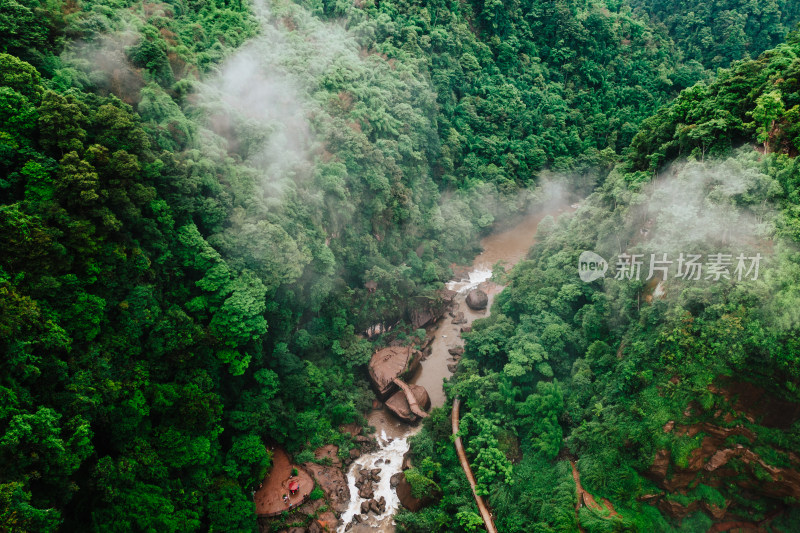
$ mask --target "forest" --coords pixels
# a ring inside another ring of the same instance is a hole
[[[363,425],[374,398],[366,369],[372,353],[392,340],[418,344],[426,331],[413,327],[411,312],[438,299],[456,264],[468,264],[480,249],[478,240],[542,199],[541,183],[555,179],[585,200],[573,216],[544,219],[531,255],[510,272],[488,318],[475,323],[456,373],[446,384],[448,407],[433,410],[411,446],[414,486],[431,495],[429,506],[396,515],[399,532],[476,531],[483,527],[451,441],[448,405],[457,396],[462,402],[461,431],[473,469],[500,531],[704,531],[731,517],[778,531],[795,531],[800,518],[800,362],[797,357],[800,295],[800,166],[800,7],[790,0],[689,2],[622,0],[163,0],[0,0],[0,453],[0,531],[257,531],[253,494],[271,467],[273,445],[284,447],[299,464],[314,460],[313,450],[334,443],[343,459],[355,445],[343,424]],[[681,253],[764,255],[760,276],[691,282],[664,275],[663,285],[612,277],[615,254]],[[591,249],[610,261],[609,276],[585,284],[577,276],[578,255]],[[613,512],[577,506],[573,463],[587,492],[613,505]],[[393,325],[392,336],[363,334],[374,324]],[[720,469],[701,467],[719,452],[727,453]]]

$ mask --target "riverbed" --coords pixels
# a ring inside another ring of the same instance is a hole
[[[456,311],[463,312],[466,323],[454,324],[450,315],[446,315],[428,332],[433,338],[430,355],[422,361],[419,371],[410,381],[414,384],[424,386],[430,396],[432,408],[444,406],[446,399],[442,383],[453,374],[447,366],[457,362],[448,350],[463,345],[460,333],[462,328],[470,326],[475,319],[487,317],[495,295],[502,290],[501,286],[491,281],[493,265],[503,260],[507,270],[525,257],[535,242],[536,231],[541,220],[548,215],[555,217],[574,209],[565,201],[550,203],[546,208],[534,210],[515,225],[507,229],[494,233],[481,240],[482,253],[477,256],[469,268],[455,269],[464,272],[448,283],[447,288],[458,292],[455,298]],[[420,430],[421,425],[411,426],[401,422],[385,409],[381,408],[372,411],[368,416],[369,424],[376,428],[375,436],[379,447],[375,452],[362,455],[349,468],[347,476],[351,497],[350,505],[343,515],[339,533],[344,533],[346,527],[360,511],[361,502],[355,485],[358,469],[381,468],[381,481],[375,484],[375,499],[386,498],[386,511],[378,517],[370,513],[363,522],[354,524],[348,531],[352,533],[364,533],[368,532],[393,533],[395,529],[393,516],[401,506],[395,490],[391,488],[389,482],[392,475],[401,471],[403,457],[408,450],[408,439]],[[465,303],[466,295],[474,288],[479,288],[488,294],[489,302],[486,310],[472,311]]]

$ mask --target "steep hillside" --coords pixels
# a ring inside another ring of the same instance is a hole
[[[411,325],[414,310],[437,303],[452,262],[470,260],[479,239],[504,215],[518,213],[539,195],[535,188],[545,172],[564,171],[574,189],[587,191],[613,167],[644,121],[688,86],[693,88],[633,139],[634,151],[593,200],[586,240],[607,220],[623,216],[638,182],[675,155],[717,153],[756,134],[762,151],[793,154],[796,89],[792,83],[794,41],[765,60],[773,73],[756,74],[751,62],[710,86],[693,85],[711,74],[685,56],[669,35],[615,1],[464,2],[168,0],[0,0],[0,352],[0,531],[252,531],[257,527],[252,496],[271,463],[271,446],[283,446],[299,464],[314,459],[313,449],[335,443],[343,460],[356,445],[344,424],[361,424],[374,396],[368,387],[366,365],[374,349],[394,339],[419,343],[424,332]],[[562,385],[539,385],[553,406],[570,382],[569,369],[596,339],[598,353],[617,350],[640,309],[608,322],[597,285],[568,286],[562,300],[551,293],[568,279],[549,269],[544,304],[561,306],[532,356],[524,339],[509,366],[509,386],[532,388],[540,377],[558,376]],[[755,213],[763,202],[791,202],[791,159],[744,150],[737,161],[760,186],[736,200]],[[679,114],[681,104],[741,79],[745,87],[706,113],[696,129]],[[538,423],[536,398],[524,411],[553,455],[568,413],[580,420],[583,403]],[[510,338],[523,313],[510,308],[474,334],[470,359],[496,330]],[[500,305],[538,287],[522,280],[528,265],[520,269]],[[780,363],[792,368],[792,352],[765,351],[765,377]],[[793,235],[792,204],[785,205],[776,224],[781,235]],[[365,338],[366,329],[393,326],[392,337]],[[634,285],[620,285],[618,307],[629,304]],[[469,400],[475,421],[464,424],[493,434]],[[570,442],[576,452],[592,443],[577,432]],[[750,92],[746,85],[760,78],[770,91]],[[776,328],[768,333],[779,347],[789,335]],[[498,442],[511,445],[516,428],[508,426]],[[479,475],[485,489],[492,484],[493,465]],[[571,331],[575,315],[594,333]],[[550,250],[575,230],[554,232]],[[501,454],[486,457],[510,475]],[[492,371],[507,367],[499,354]],[[590,300],[596,308],[573,314]]]
[[[730,63],[747,57],[751,58],[781,43],[800,21],[800,6],[789,0],[776,0],[765,2],[745,0],[700,2],[696,1],[655,0],[629,0],[637,13],[649,16],[651,23],[665,27],[669,34],[684,53],[687,60],[697,60],[708,68],[727,67]]]
[[[800,485],[798,428],[800,423],[797,293],[798,281],[797,112],[800,101],[800,38],[794,33],[787,43],[721,73],[714,82],[689,88],[644,124],[624,159],[574,214],[545,225],[528,261],[517,265],[493,307],[491,317],[474,325],[458,372],[448,392],[469,407],[462,416],[463,440],[475,443],[471,459],[500,531],[611,531],[707,531],[714,524],[757,524],[775,531],[794,531]],[[413,446],[415,461],[436,460],[442,463],[427,473],[445,492],[439,505],[399,518],[405,531],[460,530],[474,513],[459,489],[461,474],[449,451],[445,413],[432,416]],[[604,277],[584,282],[578,275],[579,256],[593,250],[609,263]],[[570,460],[574,461],[583,487],[599,505],[578,503]],[[444,516],[462,516],[461,526],[446,523]]]

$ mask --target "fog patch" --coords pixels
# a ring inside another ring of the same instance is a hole
[[[268,6],[264,1],[254,3],[255,14],[261,26],[260,33],[227,59],[199,90],[198,101],[208,119],[210,129],[226,140],[228,152],[237,156],[258,171],[261,190],[265,197],[281,197],[290,185],[299,184],[310,185],[315,162],[324,150],[324,140],[318,132],[318,124],[326,115],[325,104],[314,99],[321,78],[340,68],[343,76],[350,70],[346,65],[360,62],[358,47],[351,35],[340,25],[320,21],[299,6],[278,4]]]
[[[101,94],[114,94],[126,103],[134,105],[140,101],[140,91],[146,84],[142,70],[131,63],[127,51],[140,40],[140,34],[129,24],[123,23],[124,29],[100,35],[92,41],[71,41],[61,56],[63,67],[55,71],[53,81],[65,88],[73,86],[84,88],[93,88]]]

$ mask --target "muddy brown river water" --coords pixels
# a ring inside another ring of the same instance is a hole
[[[523,259],[535,242],[537,228],[543,218],[550,215],[555,218],[564,213],[573,211],[574,207],[565,202],[550,203],[546,208],[534,211],[511,228],[491,234],[481,241],[483,252],[476,257],[465,275],[448,283],[448,288],[459,292],[456,297],[457,311],[463,311],[467,322],[459,325],[452,324],[452,318],[446,314],[430,332],[434,337],[431,354],[422,362],[420,369],[411,382],[425,387],[431,399],[432,408],[444,406],[446,400],[442,382],[453,374],[447,366],[456,362],[447,350],[464,344],[459,334],[462,327],[471,325],[475,319],[488,316],[494,297],[503,288],[490,281],[493,265],[503,260],[507,269]],[[408,450],[408,439],[419,431],[420,426],[410,426],[400,421],[384,408],[371,411],[368,417],[370,425],[375,427],[379,449],[373,453],[363,455],[352,464],[348,472],[348,483],[351,495],[350,505],[343,515],[339,533],[344,533],[346,527],[360,511],[361,500],[355,485],[357,471],[361,468],[381,468],[381,481],[375,485],[375,499],[386,498],[386,511],[380,516],[369,515],[360,523],[355,523],[348,531],[352,533],[378,532],[390,533],[395,531],[393,516],[400,506],[396,493],[389,485],[390,476],[401,471],[402,458]],[[489,304],[486,310],[472,311],[465,303],[466,293],[475,288],[481,288],[489,297]]]

